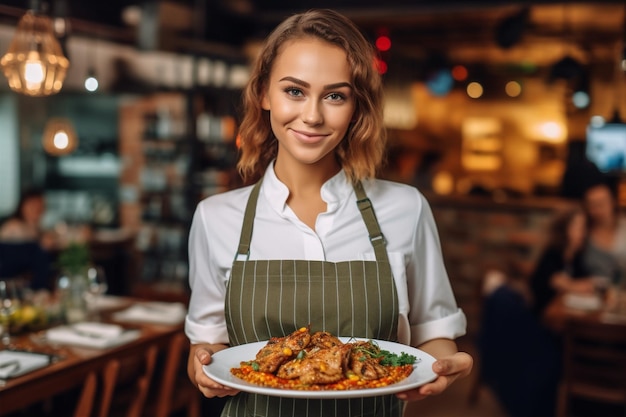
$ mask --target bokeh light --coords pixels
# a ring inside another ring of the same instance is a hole
[[[391,40],[388,36],[384,35],[381,35],[376,39],[375,44],[378,50],[383,51],[388,51],[391,47]]]
[[[505,86],[505,91],[508,96],[513,98],[518,97],[521,93],[522,91],[522,87],[520,83],[516,81],[509,81]]]
[[[468,76],[468,71],[466,67],[462,65],[455,65],[452,69],[451,73],[454,80],[461,82],[466,80]]]
[[[471,98],[475,99],[479,98],[483,95],[484,91],[483,87],[480,83],[476,82],[473,82],[469,83],[466,89],[467,95]]]

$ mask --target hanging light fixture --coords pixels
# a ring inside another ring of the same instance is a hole
[[[90,92],[94,92],[98,89],[99,85],[99,83],[94,68],[89,68],[88,72],[87,70],[87,75],[84,82],[84,86],[86,90]]]
[[[99,82],[96,73],[96,51],[97,43],[90,51],[92,56],[91,56],[88,68],[86,77],[84,81],[84,86],[87,91],[92,93],[96,91],[99,87]]]
[[[50,118],[45,125],[42,142],[44,150],[49,154],[55,156],[61,156],[69,154],[75,150],[78,144],[78,139],[72,123],[68,119],[62,118]]]
[[[39,12],[38,1],[33,1],[32,6],[19,21],[13,38],[7,52],[0,60],[0,64],[8,81],[10,88],[16,92],[30,96],[46,96],[58,93],[61,89],[69,66],[69,61],[63,54],[61,46],[53,30],[52,20]]]

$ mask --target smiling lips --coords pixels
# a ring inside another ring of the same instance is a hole
[[[329,135],[313,132],[308,132],[296,130],[292,129],[293,134],[299,141],[310,144],[318,143],[327,137]]]

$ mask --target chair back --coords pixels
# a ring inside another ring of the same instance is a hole
[[[151,345],[144,351],[123,357],[112,359],[106,364],[103,370],[101,396],[99,408],[99,417],[107,417],[111,415],[123,415],[127,417],[141,417],[143,412],[156,364],[158,349],[157,345]]]
[[[162,366],[159,374],[155,374],[159,384],[154,386],[146,404],[146,415],[153,417],[168,417],[172,415],[184,415],[188,417],[200,417],[202,396],[197,387],[192,384],[187,375],[187,361],[190,345],[186,334],[182,331],[174,335],[164,352]]]
[[[563,377],[559,402],[559,416],[566,416],[570,400],[574,397],[584,398],[595,402],[626,407],[626,322],[614,323],[585,320],[581,319],[569,319],[564,326],[564,348]]]

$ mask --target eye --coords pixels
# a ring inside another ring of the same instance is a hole
[[[303,96],[303,93],[301,89],[296,87],[288,87],[284,89],[284,91],[287,95],[295,97],[299,97]]]
[[[337,93],[331,93],[326,97],[331,101],[335,101],[333,102],[345,100],[345,96],[343,94]]]

